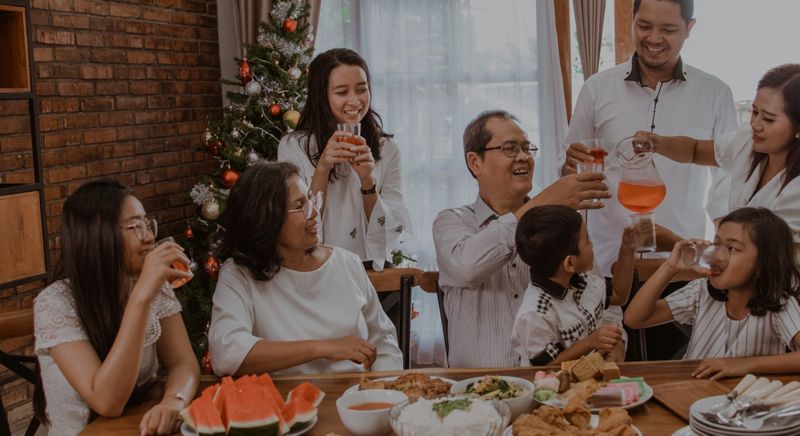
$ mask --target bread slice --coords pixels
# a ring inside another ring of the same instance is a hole
[[[575,379],[579,381],[583,381],[602,376],[602,371],[592,362],[588,356],[583,356],[571,367],[570,371]]]

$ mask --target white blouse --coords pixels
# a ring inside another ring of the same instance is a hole
[[[50,422],[48,436],[74,435],[80,432],[88,423],[90,415],[90,407],[67,380],[50,354],[52,348],[65,343],[90,340],[78,315],[75,301],[66,279],[53,283],[39,293],[35,300],[34,307],[35,351],[38,357],[47,405],[46,412]],[[149,311],[142,360],[137,379],[137,387],[157,377],[158,364],[156,344],[161,334],[161,319],[177,314],[181,311],[181,306],[172,289],[166,282],[152,302]]]
[[[747,127],[725,135],[715,141],[714,149],[715,159],[718,165],[731,173],[731,184],[729,204],[732,211],[742,207],[762,207],[767,208],[786,221],[793,233],[794,242],[800,242],[800,177],[794,179],[781,189],[786,170],[781,171],[753,195],[760,178],[763,168],[759,166],[748,180],[748,174],[753,156],[752,147],[752,130]]]
[[[692,332],[684,359],[696,359],[730,357],[743,357],[782,354],[788,348],[794,350],[793,338],[800,330],[800,306],[795,298],[789,298],[782,310],[775,312],[768,312],[763,316],[749,315],[741,320],[730,319],[727,315],[725,302],[713,299],[707,291],[707,279],[700,279],[691,282],[684,287],[665,298],[675,321],[684,324],[693,325]]]
[[[548,280],[543,283],[531,283],[526,290],[521,306],[515,318],[511,339],[512,346],[520,357],[522,366],[530,366],[532,360],[545,351],[552,361],[562,352],[581,339],[588,336],[604,324],[603,317],[606,300],[606,282],[602,277],[589,273],[584,276],[587,284],[583,290],[572,287],[568,290]]]
[[[233,259],[228,259],[222,266],[213,299],[212,317],[209,332],[210,357],[214,370],[219,376],[230,375],[236,372],[253,346],[261,339],[269,341],[294,341],[318,339],[330,339],[355,335],[377,346],[377,357],[371,369],[377,371],[402,369],[402,354],[398,347],[394,326],[382,309],[378,296],[368,278],[361,262],[355,254],[332,246],[332,253],[322,266],[311,272],[300,272],[283,267],[268,281],[256,281],[246,268],[237,265]],[[317,359],[301,365],[274,372],[274,375],[306,373],[310,374],[363,371],[362,366],[348,360],[340,361]]]
[[[382,270],[385,261],[391,261],[391,253],[403,231],[411,233],[411,219],[403,199],[401,161],[399,150],[395,142],[388,138],[383,138],[381,145],[381,159],[375,162],[374,173],[378,198],[368,221],[365,213],[360,181],[348,164],[337,164],[336,171],[346,176],[328,184],[322,227],[323,243],[347,249],[355,253],[364,261],[373,261],[376,270]],[[316,168],[307,157],[305,131],[295,131],[283,137],[278,147],[278,160],[293,163],[299,167],[301,176],[309,187]],[[317,150],[317,144],[313,134],[308,140],[313,155]]]

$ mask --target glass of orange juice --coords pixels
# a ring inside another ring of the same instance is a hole
[[[171,280],[170,283],[171,287],[176,289],[182,286],[188,282],[192,277],[178,277]],[[176,260],[171,264],[172,268],[183,271],[191,273],[188,265],[179,260]],[[156,246],[160,245],[164,243],[169,242],[175,243],[176,241],[172,236],[163,238],[156,242]]]
[[[583,144],[588,148],[588,152],[593,158],[595,163],[599,168],[599,172],[604,171],[604,162],[605,158],[608,154],[608,149],[610,146],[610,142],[604,138],[581,138],[579,142]]]
[[[344,142],[355,145],[364,145],[363,141],[360,137],[361,132],[361,128],[360,123],[337,123],[337,130],[346,132],[350,134],[350,136],[341,136],[337,138],[337,142]]]

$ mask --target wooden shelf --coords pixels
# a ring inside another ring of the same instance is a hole
[[[0,284],[17,280],[30,276],[46,273],[45,257],[43,239],[43,230],[40,219],[35,219],[40,217],[40,196],[39,191],[7,195],[0,197],[0,241],[4,241],[0,246]]]
[[[0,66],[0,93],[24,93],[30,91],[30,64],[27,35],[26,12],[24,7],[0,5]]]

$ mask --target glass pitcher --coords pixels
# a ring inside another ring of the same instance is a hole
[[[635,213],[629,216],[636,230],[637,252],[652,252],[656,250],[655,225],[652,211],[662,202],[666,195],[666,187],[653,162],[653,154],[648,144],[635,141],[634,135],[621,140],[616,147],[616,154],[622,170],[617,192],[618,200],[622,206]]]

